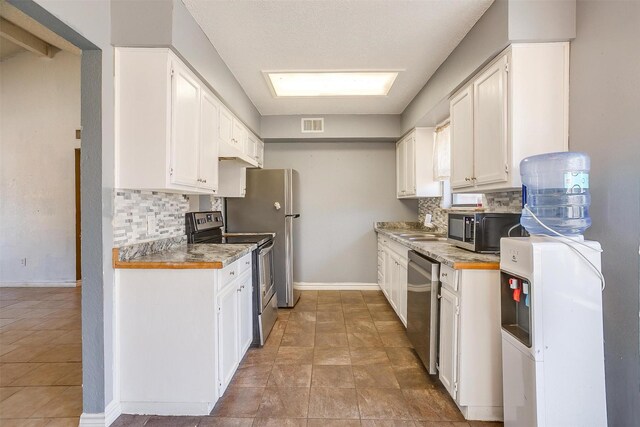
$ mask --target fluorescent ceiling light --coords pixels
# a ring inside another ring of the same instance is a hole
[[[276,97],[319,97],[352,96],[386,96],[397,77],[398,72],[267,72],[268,79]]]

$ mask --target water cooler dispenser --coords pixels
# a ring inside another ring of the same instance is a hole
[[[503,238],[501,242],[501,303],[504,415],[505,427],[524,427],[607,426],[606,410],[603,340],[602,299],[600,279],[581,257],[565,244],[543,237]],[[596,250],[592,250],[577,243],[569,243],[600,270],[600,245],[596,242],[585,241],[580,237],[576,239]]]

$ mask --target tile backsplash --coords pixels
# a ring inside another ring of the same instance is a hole
[[[521,197],[522,195],[520,190],[512,191],[489,193],[484,194],[484,198],[486,202],[484,206],[487,212],[505,212],[520,213],[522,209],[521,206]],[[447,214],[448,210],[441,207],[442,201],[442,197],[433,197],[431,198],[423,198],[418,200],[418,221],[422,224],[427,213],[432,214],[432,221],[437,227],[439,231],[447,232],[448,222]]]
[[[189,209],[189,198],[185,195],[147,191],[116,189],[114,203],[114,246],[118,247],[143,242],[181,236],[185,235],[185,214]],[[154,215],[155,224],[151,230],[147,230],[147,215]]]
[[[426,214],[432,214],[432,222],[438,229],[440,231],[446,232],[447,228],[447,213],[445,209],[441,208],[442,201],[442,197],[432,197],[428,198],[422,198],[418,200],[418,222],[423,225]]]
[[[522,210],[522,190],[515,190],[517,191],[498,192],[485,194],[487,212],[505,212],[520,213]]]

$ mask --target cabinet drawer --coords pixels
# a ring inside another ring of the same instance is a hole
[[[239,263],[236,261],[220,270],[219,275],[219,283],[218,288],[219,290],[223,289],[230,283],[236,279],[239,275],[238,267]]]
[[[440,281],[444,287],[448,288],[456,293],[458,289],[458,282],[457,271],[441,263],[440,268],[440,276],[439,274]]]
[[[242,275],[246,270],[251,270],[252,254],[250,253],[235,262],[238,264],[238,275]]]

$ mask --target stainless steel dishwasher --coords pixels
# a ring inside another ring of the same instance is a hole
[[[407,335],[415,350],[430,374],[436,374],[436,367],[439,321],[438,293],[439,289],[439,263],[414,251],[409,252],[407,299]]]

